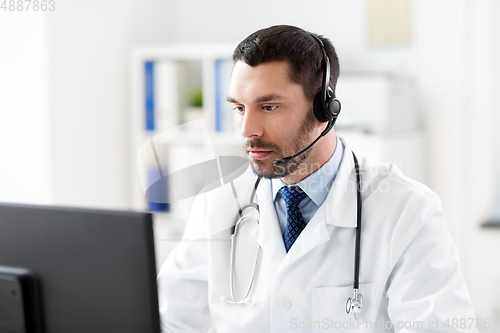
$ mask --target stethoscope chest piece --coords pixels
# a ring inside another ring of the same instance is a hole
[[[347,300],[346,305],[346,313],[348,314],[353,313],[356,320],[360,319],[362,316],[362,309],[363,299],[362,294],[358,294],[358,290],[354,288],[354,296],[353,298],[349,297]]]

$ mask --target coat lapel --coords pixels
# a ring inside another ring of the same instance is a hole
[[[324,205],[322,205],[300,234],[286,256],[281,268],[283,268],[291,264],[299,259],[316,247],[330,240],[329,234],[325,220],[325,212]]]
[[[274,205],[272,200],[270,182],[268,179],[262,179],[257,191],[257,199],[259,204],[260,214],[260,224],[254,229],[253,234],[262,249],[264,255],[270,256],[276,267],[280,267],[286,255],[286,252]]]

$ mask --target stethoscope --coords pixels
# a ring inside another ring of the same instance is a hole
[[[251,196],[250,203],[240,208],[235,218],[236,222],[232,229],[231,236],[230,269],[229,279],[231,299],[226,299],[228,303],[238,305],[248,305],[252,300],[248,297],[253,284],[260,251],[260,246],[257,247],[251,278],[245,294],[241,300],[236,300],[234,293],[234,258],[236,238],[238,231],[243,223],[251,221],[259,222],[260,213],[258,204],[254,203],[255,193],[262,177],[258,177],[254,185]],[[360,319],[362,315],[363,296],[359,291],[359,262],[360,252],[361,230],[362,205],[361,194],[361,184],[358,160],[353,152],[353,157],[355,166],[357,189],[357,217],[356,236],[355,251],[354,268],[353,297],[348,298],[346,304],[346,314],[353,313],[356,320]],[[256,211],[257,217],[253,215],[245,215],[245,211]],[[233,192],[235,192],[234,184],[230,183],[233,187]]]

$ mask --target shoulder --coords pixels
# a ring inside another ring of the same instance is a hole
[[[422,202],[439,200],[438,195],[427,186],[406,176],[396,164],[392,163],[375,163],[361,156],[360,161],[360,168],[363,196],[364,200],[373,196],[373,199],[384,199],[399,203],[409,201]]]
[[[372,232],[378,234],[380,239],[389,245],[393,263],[412,244],[416,242],[420,244],[425,239],[429,240],[433,239],[437,241],[426,245],[433,246],[439,242],[448,243],[451,239],[447,228],[445,216],[442,210],[439,196],[427,186],[404,175],[400,168],[392,163],[386,163],[374,164],[364,158],[361,167],[363,198],[363,210],[366,217],[366,227]]]

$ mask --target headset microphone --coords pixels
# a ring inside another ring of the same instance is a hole
[[[322,64],[323,66],[323,75],[321,91],[316,96],[314,100],[313,109],[315,115],[318,120],[322,122],[328,122],[327,128],[307,147],[295,155],[273,161],[274,167],[280,167],[286,165],[291,160],[302,154],[313,146],[319,139],[327,134],[333,127],[340,112],[341,108],[340,102],[330,90],[328,89],[330,80],[330,66],[329,59],[326,52],[325,47],[321,39],[315,35],[311,33],[311,35],[319,44],[323,54]]]
[[[289,161],[300,155],[312,147],[319,139],[327,134],[333,127],[335,121],[334,120],[330,120],[328,125],[325,129],[311,144],[301,151],[295,155],[280,159],[273,161],[274,167],[278,167],[286,165]]]

